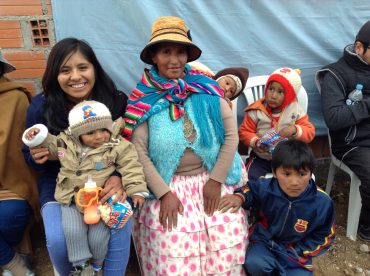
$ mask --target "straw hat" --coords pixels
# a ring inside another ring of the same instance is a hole
[[[3,63],[4,67],[4,73],[9,73],[15,70],[16,70],[16,68],[6,60],[3,56],[1,52],[1,48],[0,51],[0,63]]]
[[[151,57],[150,48],[154,45],[165,42],[169,42],[183,44],[188,46],[188,62],[194,61],[199,58],[201,54],[201,50],[191,41],[190,31],[186,25],[185,21],[179,17],[169,16],[165,16],[163,17],[159,17],[152,25],[152,31],[151,36],[149,41],[145,47],[142,51],[140,55],[141,60],[148,64],[154,65]]]

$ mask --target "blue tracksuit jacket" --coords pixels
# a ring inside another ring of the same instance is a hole
[[[261,178],[256,181],[250,181],[244,186],[236,190],[235,193],[239,193],[243,195],[245,199],[243,206],[244,209],[254,208],[258,213],[259,221],[251,228],[250,243],[257,242],[262,243],[286,259],[290,263],[312,270],[312,257],[318,256],[327,250],[334,240],[335,234],[335,208],[333,203],[329,196],[323,191],[317,187],[312,179],[303,193],[298,198],[290,198],[282,191],[276,178],[265,179]]]

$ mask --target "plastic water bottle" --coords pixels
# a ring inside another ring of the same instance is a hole
[[[359,103],[357,102],[363,99],[363,92],[362,94],[363,85],[361,84],[357,84],[355,89],[349,93],[348,97],[346,101],[346,104],[349,105],[353,105]]]
[[[84,222],[87,224],[95,224],[99,222],[100,220],[100,213],[98,209],[98,198],[99,192],[103,189],[101,188],[96,186],[96,182],[92,180],[90,175],[89,174],[88,179],[88,180],[85,184],[84,188],[80,189],[77,194],[76,199],[76,204],[84,209]]]

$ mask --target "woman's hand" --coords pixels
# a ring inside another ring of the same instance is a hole
[[[232,214],[233,213],[237,211],[243,203],[243,201],[240,196],[233,195],[229,194],[231,195],[226,195],[221,198],[219,206],[219,210],[223,213],[231,209]]]
[[[204,184],[203,190],[204,210],[207,215],[212,216],[213,214],[218,208],[221,195],[221,183],[218,182],[212,179],[209,179],[205,185]]]
[[[183,212],[184,208],[177,196],[170,191],[171,192],[168,192],[160,198],[160,204],[159,221],[162,226],[163,226],[165,232],[168,228],[168,231],[172,231],[172,228],[176,228],[177,227],[178,217],[178,213],[183,216]]]
[[[30,148],[30,153],[33,159],[36,164],[44,164],[49,158],[49,153],[50,155],[48,148],[40,147],[32,147],[34,148]]]
[[[110,176],[106,181],[103,189],[100,193],[101,198],[99,203],[101,204],[105,203],[108,199],[108,198],[112,197],[112,202],[113,204],[117,202],[118,201],[124,201],[126,197],[126,193],[123,187],[121,178],[117,176]]]
[[[133,206],[135,209],[138,205],[139,211],[140,211],[145,201],[145,198],[141,196],[137,195],[132,195],[131,197],[133,202]]]

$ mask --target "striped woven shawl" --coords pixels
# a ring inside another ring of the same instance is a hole
[[[176,120],[182,117],[184,113],[184,104],[188,96],[193,93],[206,94],[214,96],[223,97],[223,93],[216,81],[210,78],[200,71],[192,70],[189,65],[185,65],[185,77],[182,79],[167,79],[160,76],[158,72],[157,66],[154,65],[150,70],[145,69],[140,82],[132,92],[129,98],[124,118],[125,122],[125,127],[122,134],[129,139],[135,127],[142,123],[152,115],[157,113],[168,105],[157,105],[155,109],[151,108],[160,100],[164,100],[169,102],[169,115],[172,120]]]

